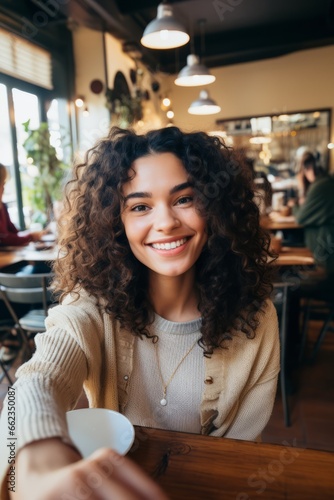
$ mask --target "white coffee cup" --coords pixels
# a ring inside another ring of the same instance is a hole
[[[86,458],[99,448],[106,447],[113,449],[122,455],[126,454],[132,446],[134,440],[135,434],[134,428],[130,421],[122,414],[112,410],[100,408],[85,408],[67,412],[66,415],[69,432],[71,439],[84,458]]]

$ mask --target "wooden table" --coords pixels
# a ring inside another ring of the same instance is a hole
[[[23,261],[31,261],[35,262],[48,261],[54,261],[57,257],[57,248],[55,247],[50,250],[40,251],[36,251],[29,245],[26,247],[22,247],[9,251],[0,250],[0,268]],[[275,264],[282,266],[303,265],[314,265],[314,258],[311,252],[307,248],[301,247],[283,247]]]
[[[270,231],[274,231],[290,229],[300,229],[304,226],[299,225],[293,216],[286,216],[288,217],[280,216],[275,216],[270,217],[271,216],[262,216],[260,220],[260,225],[264,228]]]
[[[304,247],[285,247],[283,246],[279,254],[278,258],[275,262],[275,265],[282,266],[312,266],[316,263],[312,252],[308,248]]]
[[[0,269],[6,266],[17,263],[22,261],[41,262],[45,262],[54,261],[57,257],[57,248],[56,246],[48,250],[43,250],[39,251],[35,250],[33,245],[30,244],[24,247],[19,247],[8,250],[0,249]]]
[[[128,456],[154,477],[165,491],[171,500],[240,500],[257,499],[280,500],[329,500],[334,498],[334,453],[296,448],[290,439],[281,445],[248,442],[154,429],[146,429],[137,427],[135,443]]]

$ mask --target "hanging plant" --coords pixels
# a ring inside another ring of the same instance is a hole
[[[108,88],[106,92],[106,105],[111,114],[112,123],[116,124],[122,128],[127,128],[143,118],[142,97],[140,92],[136,92],[135,96],[120,94],[113,89]]]

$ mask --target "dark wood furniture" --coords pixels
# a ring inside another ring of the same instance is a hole
[[[47,262],[55,260],[57,257],[57,248],[56,246],[47,250],[38,251],[34,249],[34,245],[28,245],[28,246],[9,249],[0,248],[0,269],[9,265],[24,261],[39,262]]]
[[[329,500],[333,498],[334,490],[334,453],[307,449],[297,449],[292,441],[285,441],[280,445],[264,444],[161,430],[137,427],[135,443],[128,456],[154,477],[165,491],[171,500],[245,500],[258,498],[272,500]]]
[[[279,254],[278,258],[275,262],[275,265],[282,266],[313,266],[315,263],[314,257],[312,253],[308,248],[304,247],[289,247],[283,246]]]
[[[300,229],[302,226],[297,223],[293,216],[288,216],[286,217],[280,216],[276,218],[272,217],[268,216],[262,216],[260,221],[260,225],[264,228],[270,231],[275,231],[287,229]]]

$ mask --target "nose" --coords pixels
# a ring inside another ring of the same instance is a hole
[[[175,228],[180,227],[180,221],[177,216],[172,207],[164,206],[156,207],[156,211],[154,221],[154,230],[164,232],[169,232]]]

